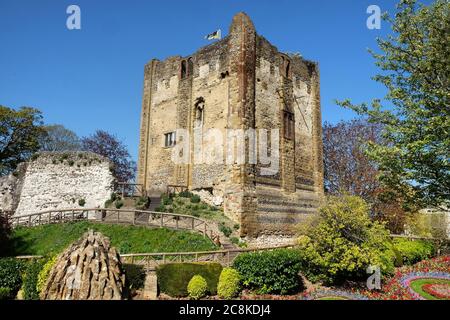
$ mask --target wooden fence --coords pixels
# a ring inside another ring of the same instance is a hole
[[[189,252],[177,252],[155,253],[140,253],[120,254],[123,263],[135,264],[144,266],[148,270],[153,270],[158,266],[162,264],[180,262],[216,262],[226,266],[230,266],[234,259],[241,253],[263,251],[294,247],[293,243],[292,245],[286,245],[273,247],[269,247],[246,249],[235,249],[211,251]]]
[[[98,209],[100,208],[81,209],[72,209],[52,210],[29,214],[9,217],[12,227],[23,226],[32,227],[46,224],[70,222],[86,220],[94,222],[139,225],[154,227],[167,228],[179,230],[189,230],[200,233],[206,237],[208,237],[214,242],[220,241],[220,236],[210,227],[206,221],[194,216],[132,209]]]

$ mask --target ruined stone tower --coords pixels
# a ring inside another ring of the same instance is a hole
[[[262,234],[290,234],[294,226],[306,216],[315,213],[323,192],[323,181],[319,71],[317,64],[303,59],[298,55],[291,55],[280,52],[264,38],[256,33],[253,23],[244,12],[234,16],[227,36],[187,57],[175,56],[162,61],[153,59],[145,66],[138,169],[138,180],[150,194],[158,195],[166,191],[168,185],[185,186],[191,190],[204,189],[223,199],[224,214],[241,224],[241,235],[256,236]],[[271,161],[262,161],[264,153],[271,156]],[[245,161],[238,161],[241,150],[244,154]],[[263,143],[264,132],[268,142]]]

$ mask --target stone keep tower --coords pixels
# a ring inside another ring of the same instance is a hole
[[[205,189],[223,198],[224,214],[241,224],[241,236],[257,236],[261,234],[290,234],[293,227],[308,215],[314,214],[323,195],[323,176],[319,72],[317,63],[304,60],[298,55],[290,55],[280,52],[264,38],[256,33],[253,23],[244,12],[234,16],[227,36],[187,57],[175,56],[162,61],[153,59],[145,67],[138,167],[138,180],[151,195],[158,195],[166,191],[168,185],[185,186],[191,190]],[[225,161],[229,155],[243,149],[247,160],[252,151],[257,155],[261,155],[258,131],[277,129],[279,139],[272,133],[267,134],[267,154],[279,155],[279,163],[267,173],[267,162],[256,161]],[[223,134],[223,154],[210,150],[212,144],[219,142],[210,136],[211,129]],[[228,132],[240,132],[245,132],[240,150],[236,140],[226,140]],[[196,161],[199,149],[204,157],[213,156],[224,161],[211,163]],[[246,133],[253,129],[256,133],[257,141]],[[173,154],[188,161],[174,161]]]

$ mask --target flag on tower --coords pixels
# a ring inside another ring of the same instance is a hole
[[[211,33],[206,36],[205,35],[205,39],[209,40],[218,39],[220,40],[221,38],[221,31],[219,28],[218,30],[213,32],[214,33]]]

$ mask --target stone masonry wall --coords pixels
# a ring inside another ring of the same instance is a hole
[[[23,174],[18,177],[20,181],[16,181],[14,185],[21,185],[20,190],[11,190],[17,203],[14,215],[20,215],[56,209],[81,208],[79,201],[84,200],[84,207],[89,208],[103,207],[105,202],[112,195],[114,179],[110,170],[110,161],[96,154],[85,152],[74,152],[58,153],[42,152],[37,158],[29,161]],[[0,207],[8,204],[4,201],[0,196]]]

